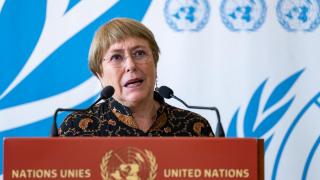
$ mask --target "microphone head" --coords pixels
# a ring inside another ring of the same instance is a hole
[[[114,88],[111,86],[108,86],[104,87],[100,94],[100,97],[103,99],[107,99],[111,97],[114,93]]]
[[[168,99],[172,98],[174,94],[173,90],[166,86],[160,86],[162,87],[158,88],[158,91],[160,95],[164,98]]]

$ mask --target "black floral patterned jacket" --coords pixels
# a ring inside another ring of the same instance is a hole
[[[67,116],[59,129],[59,135],[62,136],[209,136],[213,137],[214,135],[210,126],[210,125],[206,119],[195,113],[174,107],[164,102],[164,100],[156,91],[153,98],[160,103],[160,107],[157,111],[156,119],[150,129],[146,133],[138,128],[136,123],[129,108],[121,104],[113,98],[110,98],[104,102],[96,105],[90,110],[83,112],[75,112]]]

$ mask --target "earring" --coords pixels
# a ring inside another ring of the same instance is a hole
[[[158,91],[158,78],[156,78],[155,85],[155,91]]]

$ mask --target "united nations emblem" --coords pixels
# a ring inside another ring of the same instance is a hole
[[[300,31],[310,32],[316,29],[318,26],[320,22],[320,0],[279,0],[277,4],[276,10],[279,23],[289,32]]]
[[[264,0],[223,0],[220,7],[220,13],[222,20],[226,27],[232,31],[255,31],[261,27],[265,20],[266,16],[267,9],[266,4]]]
[[[165,5],[164,12],[166,21],[171,28],[176,31],[199,31],[207,24],[210,13],[210,8],[209,3],[205,0],[168,0]]]
[[[132,180],[145,180],[143,179],[151,180],[155,179],[157,174],[157,170],[158,166],[155,157],[151,151],[145,149],[144,151],[133,147],[127,147],[129,148],[124,148],[114,152],[113,150],[106,152],[101,161],[100,165],[101,175],[103,180],[121,180],[125,179]]]

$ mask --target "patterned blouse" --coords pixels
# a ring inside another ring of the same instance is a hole
[[[62,136],[210,136],[214,136],[210,125],[206,119],[195,113],[174,107],[164,102],[164,100],[156,91],[153,98],[160,103],[160,108],[157,110],[156,119],[153,124],[146,133],[138,128],[136,123],[129,108],[121,104],[112,97],[102,103],[96,105],[91,109],[84,112],[75,112],[67,116],[59,129],[59,135]]]

